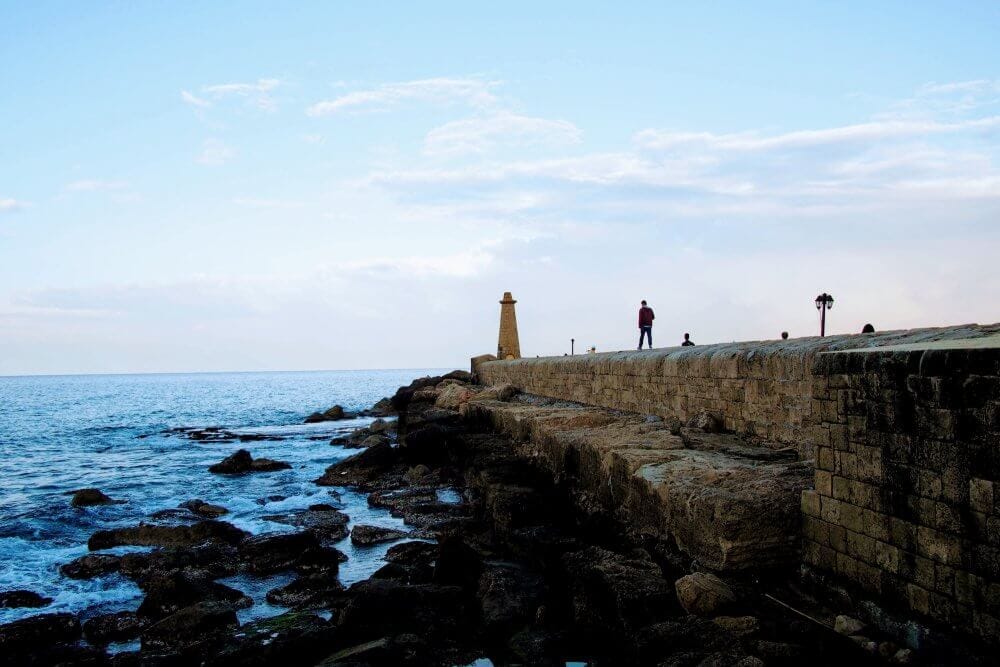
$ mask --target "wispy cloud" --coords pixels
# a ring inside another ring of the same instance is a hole
[[[129,185],[123,181],[94,179],[82,179],[70,183],[66,185],[65,190],[72,192],[89,192],[118,191],[126,189]]]
[[[500,112],[487,116],[481,116],[453,121],[432,130],[426,135],[424,150],[428,155],[460,155],[472,153],[486,153],[500,146],[507,148],[520,148],[536,146],[555,147],[577,144],[581,141],[582,131],[570,121],[531,117],[508,112]]]
[[[209,166],[219,166],[224,164],[230,160],[235,156],[236,151],[218,139],[210,138],[203,142],[202,149],[196,160],[198,163]]]
[[[255,82],[249,83],[236,82],[207,85],[200,87],[200,96],[186,90],[181,91],[181,98],[185,103],[198,108],[207,108],[213,106],[213,101],[218,101],[230,98],[242,98],[249,104],[265,111],[274,111],[278,106],[271,93],[283,83],[280,79],[270,78],[268,79],[259,79]]]
[[[353,91],[329,100],[319,102],[308,107],[305,113],[315,117],[345,112],[359,113],[364,112],[386,111],[406,102],[416,102],[438,104],[450,104],[461,103],[477,108],[487,108],[497,101],[492,91],[500,82],[471,78],[430,78],[405,82],[383,84],[377,87]]]

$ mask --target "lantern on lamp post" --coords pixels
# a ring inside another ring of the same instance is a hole
[[[821,336],[825,336],[825,323],[826,311],[833,308],[834,298],[825,292],[816,297],[815,302],[816,307],[821,313]]]

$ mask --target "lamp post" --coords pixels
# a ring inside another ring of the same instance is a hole
[[[821,313],[821,337],[825,335],[825,321],[826,311],[833,308],[834,298],[825,292],[816,297],[815,302],[816,307]]]
[[[575,352],[575,339],[571,337],[571,356],[573,356]]]

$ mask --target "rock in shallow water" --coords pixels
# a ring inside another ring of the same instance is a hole
[[[54,613],[33,616],[0,626],[0,655],[7,656],[43,648],[54,643],[74,641],[80,637],[81,627],[76,616],[69,613]]]
[[[215,518],[223,515],[228,514],[229,510],[224,507],[204,502],[200,499],[192,499],[179,505],[180,508],[186,509],[200,516],[210,518]]]
[[[207,578],[183,572],[176,572],[164,576],[154,577],[140,582],[140,586],[146,594],[137,611],[138,615],[145,618],[157,620],[165,617],[193,604],[203,602],[213,602],[226,603],[234,608],[252,606],[252,600],[239,591]]]
[[[61,566],[60,571],[64,576],[74,579],[88,579],[117,571],[121,563],[121,557],[113,555],[101,554],[88,554]]]
[[[267,472],[292,468],[288,463],[265,458],[253,459],[250,453],[244,449],[240,449],[222,461],[209,467],[209,472],[217,474],[244,474],[250,472]]]
[[[336,405],[323,412],[315,412],[306,417],[305,423],[316,423],[341,420],[353,416],[345,411],[341,405]]]
[[[142,634],[142,646],[144,650],[181,647],[195,643],[203,643],[218,636],[227,635],[239,626],[234,606],[214,601],[196,603],[178,610],[147,628]]]
[[[149,625],[149,620],[139,616],[134,612],[124,611],[96,616],[84,622],[82,628],[84,636],[92,644],[101,645],[133,639],[139,636],[142,631]]]
[[[188,526],[164,526],[141,523],[137,526],[126,528],[96,531],[88,541],[88,548],[93,551],[125,545],[144,546],[191,546],[209,542],[237,544],[250,534],[226,522],[207,520]]]
[[[110,498],[97,488],[86,488],[68,492],[68,494],[72,494],[71,505],[75,507],[81,507],[112,504],[120,504],[124,502]]]
[[[408,535],[405,531],[395,529],[376,526],[364,525],[358,525],[353,528],[350,535],[353,544],[366,546],[399,539]]]
[[[264,515],[263,519],[277,523],[303,528],[312,533],[322,540],[335,541],[347,536],[348,532],[347,527],[349,516],[335,509],[325,510],[306,510],[277,515]]]
[[[52,602],[52,598],[45,597],[29,590],[10,590],[8,591],[0,591],[0,608],[36,608],[46,606]]]

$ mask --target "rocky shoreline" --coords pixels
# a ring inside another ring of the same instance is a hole
[[[563,665],[572,660],[591,665],[768,665],[910,662],[915,656],[886,640],[869,639],[849,618],[838,619],[838,633],[779,602],[795,599],[797,611],[815,600],[793,586],[791,573],[733,575],[722,579],[653,534],[631,531],[603,504],[583,493],[521,449],[517,440],[484,419],[483,405],[523,401],[512,388],[475,386],[469,373],[457,371],[444,376],[418,379],[375,408],[378,414],[395,413],[397,421],[378,420],[331,444],[360,448],[357,454],[329,467],[315,483],[325,487],[346,487],[368,493],[368,503],[404,519],[406,531],[356,524],[349,538],[361,546],[408,537],[388,550],[385,565],[369,578],[346,587],[338,579],[338,567],[347,558],[331,544],[348,536],[348,516],[329,503],[266,518],[295,528],[293,532],[251,535],[224,521],[225,508],[195,499],[176,510],[174,525],[148,523],[93,533],[88,544],[92,553],[62,566],[68,578],[100,577],[116,572],[134,581],[145,595],[138,609],[83,619],[69,613],[41,614],[0,626],[0,663],[24,665],[470,665],[486,657],[495,665]],[[290,610],[274,617],[239,625],[236,611],[253,602],[241,592],[216,580],[239,574],[263,576],[286,572],[291,580],[267,592],[267,602]],[[264,474],[288,466],[241,450],[212,468],[215,474]],[[44,607],[45,599],[26,590],[0,593],[3,603]],[[244,439],[220,429],[183,432],[194,440]],[[116,545],[150,546],[154,551],[116,556],[101,552]],[[108,643],[139,640],[139,649],[108,654]],[[716,430],[709,419],[689,426],[691,437]],[[91,491],[78,496],[82,501],[114,502]],[[308,419],[336,419],[344,414],[331,409]],[[459,489],[458,498],[442,497],[444,489]]]

